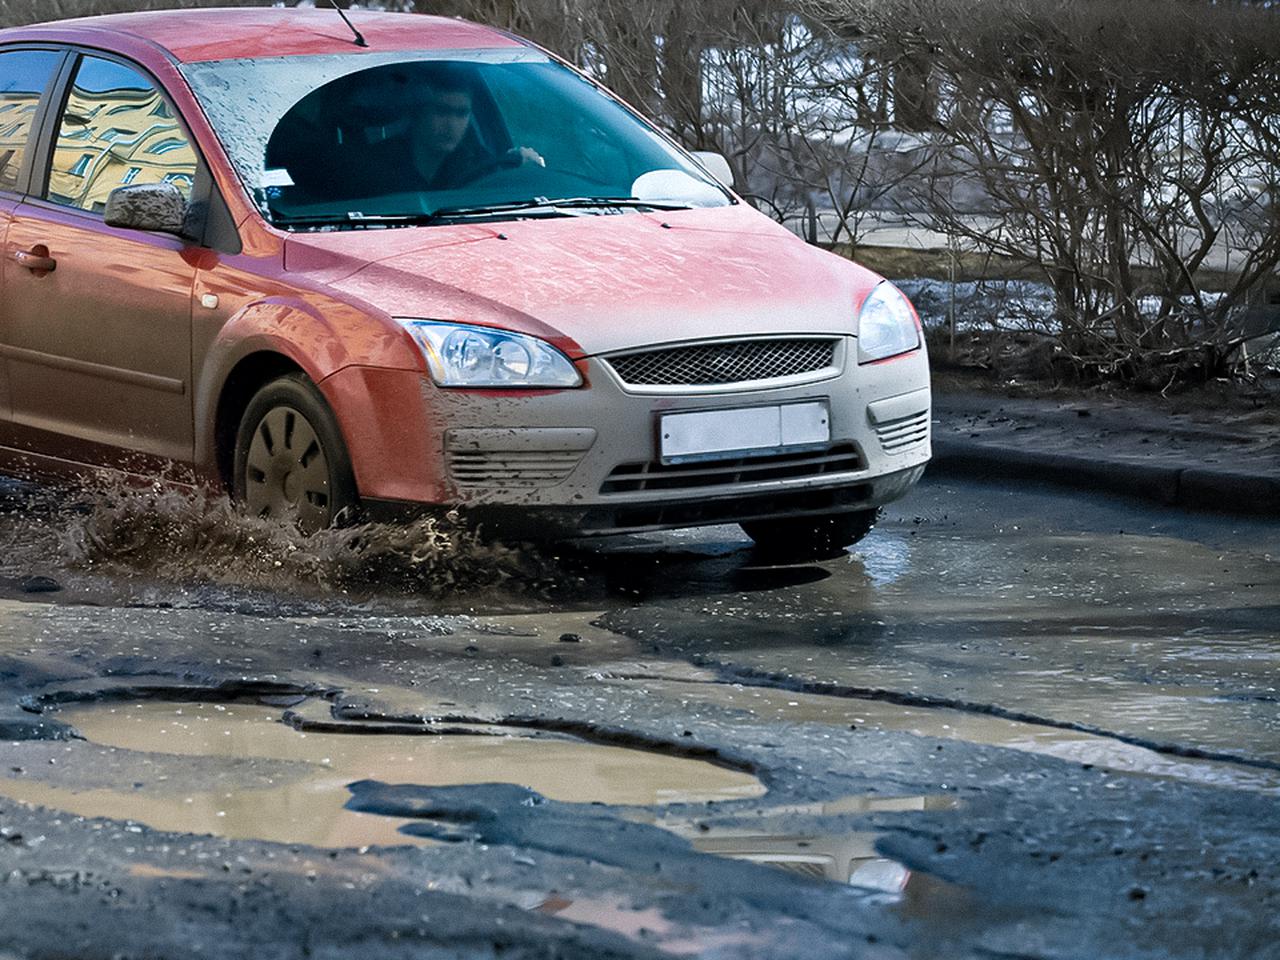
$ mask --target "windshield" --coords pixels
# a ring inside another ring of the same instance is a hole
[[[244,59],[189,64],[182,68],[245,185],[269,221],[292,229],[325,229],[534,216],[565,216],[633,209],[726,205],[732,198],[690,158],[593,83],[535,50],[502,50]]]

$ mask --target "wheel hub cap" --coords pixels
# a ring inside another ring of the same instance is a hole
[[[327,459],[314,428],[302,414],[293,408],[281,406],[272,409],[260,420],[253,433],[246,464],[246,501],[249,511],[258,516],[294,519],[304,531],[313,532],[329,525],[332,519],[329,491],[329,471]]]

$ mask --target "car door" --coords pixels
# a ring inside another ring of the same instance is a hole
[[[193,143],[155,82],[137,66],[108,56],[80,54],[50,128],[47,163],[32,180],[30,195],[13,209],[4,243],[0,313],[0,346],[7,368],[15,445],[64,460],[147,469],[149,456],[169,461],[190,461],[193,447],[191,392],[191,301],[197,249],[176,236],[107,227],[102,216],[111,190],[126,184],[168,181],[190,196],[199,163]]]
[[[36,133],[35,126],[41,115],[42,101],[64,57],[63,53],[54,49],[0,49],[0,246],[4,241],[13,215],[27,187],[31,157],[31,145]],[[0,361],[0,444],[5,441],[11,415],[7,371]],[[6,295],[0,276],[0,304]]]

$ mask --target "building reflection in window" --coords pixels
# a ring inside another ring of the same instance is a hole
[[[28,142],[41,97],[61,57],[57,52],[28,50],[0,53],[0,191],[15,191],[19,188],[18,180]]]
[[[52,201],[101,213],[112,190],[124,185],[171,182],[189,199],[197,165],[196,152],[153,82],[137,71],[119,63],[87,56],[82,60],[61,118],[46,197]]]

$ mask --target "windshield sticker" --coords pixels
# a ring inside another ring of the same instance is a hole
[[[264,170],[259,182],[259,185],[264,188],[275,187],[290,187],[295,185],[293,179],[286,168],[273,168]]]

